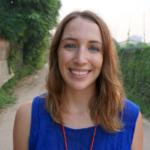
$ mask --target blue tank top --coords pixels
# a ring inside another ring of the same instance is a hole
[[[61,125],[56,125],[53,121],[49,113],[47,113],[44,107],[45,107],[45,98],[42,98],[38,96],[36,97],[35,97],[32,103],[31,124],[29,143],[29,150],[65,150],[65,146],[63,134]],[[100,125],[97,127],[97,131],[94,142],[93,149],[91,150],[131,150],[131,147],[135,128],[136,122],[139,112],[139,107],[135,105],[135,104],[128,100],[125,100],[125,105],[123,111],[123,118],[122,123],[125,124],[122,131],[111,134],[106,132]],[[94,127],[85,128],[79,129],[72,129],[64,126],[65,130],[68,148],[68,150],[90,150],[91,143],[93,135]]]

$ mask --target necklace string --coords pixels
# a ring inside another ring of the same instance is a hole
[[[93,136],[91,144],[90,150],[92,150],[93,146],[96,133],[97,126],[98,122],[98,113],[97,115],[96,124],[94,130]],[[62,124],[63,135],[64,137],[65,146],[66,150],[68,150],[67,142],[65,132],[64,125]],[[62,116],[61,119],[62,121]]]

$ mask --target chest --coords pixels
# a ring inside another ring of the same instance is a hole
[[[57,126],[50,127],[46,128],[42,128],[42,126],[30,136],[29,149],[30,150],[65,150],[65,145],[64,138],[62,130],[62,127],[57,125]],[[115,134],[111,134],[107,133],[99,126],[98,125],[97,132],[97,133],[95,137],[93,148],[92,150],[131,150],[131,144],[129,134],[125,134],[125,132],[120,132]],[[67,127],[65,127],[66,137],[68,148],[68,150],[90,150],[90,148],[92,140],[93,135],[94,127],[91,127],[83,129],[71,129]]]

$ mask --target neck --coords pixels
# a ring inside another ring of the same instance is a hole
[[[94,94],[95,90],[95,86],[82,90],[76,90],[72,89],[69,87],[65,87],[64,94],[63,92],[62,97],[63,101],[62,110],[66,110],[66,113],[69,114],[74,114],[79,115],[87,113],[90,114],[89,103]],[[64,108],[66,109],[63,109]]]

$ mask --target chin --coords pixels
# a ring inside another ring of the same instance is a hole
[[[71,88],[75,90],[79,90],[77,91],[82,90],[84,90],[88,88],[89,87],[91,86],[87,85],[83,84],[85,85],[82,84],[72,84],[74,85],[70,85],[70,89]]]

